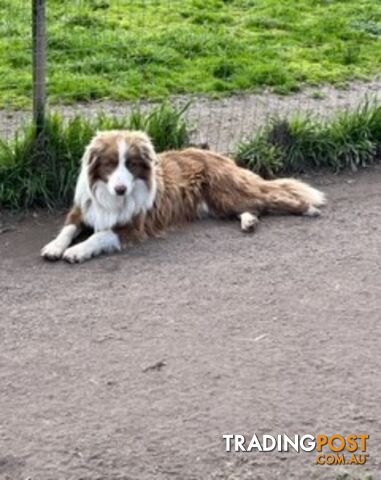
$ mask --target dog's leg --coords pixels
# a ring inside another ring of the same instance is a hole
[[[317,207],[310,205],[307,210],[302,214],[305,216],[316,217],[321,215],[321,213],[319,209]]]
[[[145,217],[146,217],[145,213],[143,213],[138,215],[135,222],[134,229],[136,237],[139,241],[144,241],[148,236],[145,230]]]
[[[80,209],[77,207],[73,207],[68,214],[66,218],[65,224],[56,238],[43,247],[41,251],[41,255],[44,259],[48,260],[53,261],[59,260],[62,256],[64,252],[70,245],[76,236],[80,233],[81,227],[81,218],[82,218]]]
[[[110,230],[106,230],[104,231],[96,232],[86,240],[71,247],[66,250],[63,255],[63,260],[64,260],[70,263],[80,263],[89,259],[102,253],[109,253],[121,250],[121,243],[117,234]]]
[[[241,230],[246,233],[249,233],[254,231],[259,221],[257,216],[249,212],[243,212],[243,213],[239,215],[239,216],[241,223]]]

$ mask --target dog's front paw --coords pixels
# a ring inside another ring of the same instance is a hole
[[[77,263],[81,263],[91,258],[92,256],[91,252],[86,249],[86,247],[81,244],[78,244],[74,246],[69,248],[64,252],[63,256],[63,260],[67,262],[72,264]]]
[[[59,260],[62,256],[65,249],[66,248],[55,239],[43,247],[41,251],[41,256],[45,259],[51,261],[55,261]]]

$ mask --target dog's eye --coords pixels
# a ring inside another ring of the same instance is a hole
[[[127,158],[125,162],[126,167],[133,168],[134,168],[138,167],[140,163],[138,159],[132,158]]]

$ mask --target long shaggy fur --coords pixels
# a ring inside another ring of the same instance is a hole
[[[43,248],[42,256],[51,260],[62,258],[70,262],[79,262],[101,253],[120,249],[124,242],[132,238],[160,235],[172,227],[191,221],[205,214],[221,217],[236,217],[241,219],[242,231],[252,230],[259,216],[266,213],[281,213],[315,215],[319,213],[318,208],[326,202],[322,192],[296,179],[265,180],[247,169],[241,168],[231,159],[208,150],[193,148],[156,154],[151,142],[145,133],[136,131],[109,131],[98,133],[88,146],[84,154],[75,194],[74,204],[67,217],[65,226],[56,239]],[[70,247],[71,242],[83,226],[91,227],[95,233],[86,241]]]

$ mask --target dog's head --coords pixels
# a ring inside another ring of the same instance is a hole
[[[92,140],[86,150],[83,160],[87,172],[90,189],[94,192],[97,187],[101,186],[106,189],[111,196],[118,197],[128,197],[134,190],[136,186],[142,182],[146,184],[148,190],[151,189],[152,182],[153,168],[157,158],[152,143],[148,137],[144,132],[136,131],[116,131],[109,131],[99,132]]]

